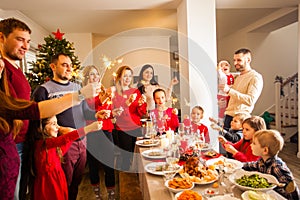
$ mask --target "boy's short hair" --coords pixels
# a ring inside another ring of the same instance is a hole
[[[246,119],[251,117],[251,115],[246,113],[238,113],[234,115],[234,117],[238,117],[241,123]]]
[[[279,131],[275,130],[260,130],[254,133],[253,140],[255,137],[262,148],[267,147],[269,152],[268,152],[269,154],[268,155],[272,157],[276,156],[282,149],[284,144],[284,140]]]

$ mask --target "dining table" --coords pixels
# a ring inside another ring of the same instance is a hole
[[[152,173],[144,167],[161,162],[165,162],[165,159],[160,157],[153,159],[146,156],[142,153],[145,151],[161,150],[161,147],[159,145],[152,147],[140,145],[135,145],[135,149],[131,172],[132,171],[138,173],[140,187],[144,200],[176,200],[175,193],[169,190],[165,185],[166,180],[162,173]],[[225,199],[227,200],[242,199],[241,195],[244,191],[241,190],[228,180],[229,174],[224,173],[222,184],[216,180],[215,182],[218,182],[217,187],[213,187],[214,182],[199,184],[195,184],[194,188],[192,190],[202,195],[203,199]],[[276,200],[284,200],[284,198],[273,190],[269,190],[267,193],[271,194],[272,196],[276,197]],[[212,189],[215,193],[215,195],[208,195],[207,191]],[[203,156],[204,159],[209,159],[211,157]],[[175,177],[181,177],[178,173]],[[222,156],[221,154],[218,154],[217,157]]]

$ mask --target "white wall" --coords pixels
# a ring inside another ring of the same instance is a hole
[[[239,32],[225,38],[218,42],[218,60],[222,59],[226,59],[232,62],[233,55],[236,50],[243,47],[249,48],[252,52],[253,56],[251,66],[260,73],[262,74],[264,81],[264,87],[261,95],[254,108],[253,114],[258,115],[262,113],[275,102],[274,101],[275,92],[274,85],[275,76],[278,75],[285,78],[296,73],[298,69],[298,22],[290,25],[269,33],[247,33]]]
[[[93,62],[92,57],[88,57],[88,54],[93,51],[92,44],[92,34],[90,33],[68,33],[64,35],[64,38],[73,43],[74,43],[75,53],[76,57],[77,55],[79,60],[80,61],[82,66],[90,65],[94,63]]]
[[[112,59],[116,59],[123,58],[123,62],[118,66],[116,66],[110,69],[107,69],[103,79],[103,83],[106,87],[112,84],[112,75],[117,69],[121,65],[128,65],[134,70],[134,74],[136,77],[139,73],[140,69],[143,65],[148,63],[153,65],[155,70],[155,74],[158,75],[158,81],[161,86],[166,87],[169,85],[171,79],[170,58],[170,35],[168,36],[163,35],[159,36],[143,35],[134,35],[128,32],[129,33],[125,33],[111,37],[105,40],[94,46],[92,54],[93,58],[93,63],[97,66],[101,68],[102,64],[100,60],[101,56],[103,55],[107,56]],[[138,32],[138,30],[133,30],[133,32]],[[98,40],[95,37],[94,40]]]

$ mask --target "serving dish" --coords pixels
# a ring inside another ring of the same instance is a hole
[[[140,140],[136,141],[136,145],[144,147],[158,146],[160,144],[159,140],[143,139],[145,140]]]
[[[263,178],[267,180],[267,182],[272,183],[279,183],[277,179],[273,175],[260,173],[261,172],[251,171],[247,171],[240,169],[241,170],[237,170],[229,176],[229,179],[231,183],[232,183],[240,189],[244,191],[250,190],[259,191],[268,191],[273,189],[277,186],[271,183],[269,187],[260,188],[262,187],[257,187],[257,188],[249,186],[244,186],[237,183],[237,180],[245,176],[245,177],[249,177],[253,175],[258,175],[259,179]],[[250,180],[249,182],[251,182]]]
[[[240,169],[243,167],[243,163],[237,160],[233,159],[226,158],[222,156],[221,157],[210,159],[206,161],[207,166],[214,165],[217,170],[219,167],[219,165],[222,165],[224,168],[225,173],[233,173],[235,170]]]
[[[188,180],[189,179],[179,178],[174,178],[170,180],[166,180],[165,185],[171,192],[176,193],[181,192],[185,190],[190,190],[194,188],[194,184],[193,182]],[[176,187],[175,188],[172,186],[176,185]]]
[[[203,199],[202,195],[197,192],[196,192],[192,190],[186,190],[186,192],[190,192],[194,200],[195,199],[200,199],[198,200],[202,199],[201,200]],[[175,200],[178,200],[180,196],[184,191],[180,192],[175,194]]]
[[[144,156],[145,158],[152,159],[161,159],[166,158],[166,153],[161,149],[148,149],[150,150],[146,150],[141,153],[143,157]]]

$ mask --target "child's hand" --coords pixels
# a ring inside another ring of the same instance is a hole
[[[173,86],[179,83],[179,79],[178,81],[177,77],[174,77],[171,81],[171,86]]]
[[[98,131],[98,130],[102,129],[102,126],[103,122],[101,121],[96,121],[92,123],[91,124],[84,127],[84,131],[86,134],[90,132]]]
[[[108,119],[110,116],[111,111],[109,110],[101,110],[99,111],[95,114],[95,117],[98,119]]]
[[[222,136],[218,136],[218,139],[221,144],[223,145],[228,141]]]
[[[238,151],[234,148],[236,147],[234,147],[230,144],[224,144],[224,147],[227,152],[232,154],[235,155]]]
[[[218,131],[222,131],[222,128],[216,124],[214,123],[213,123],[209,126],[211,126],[211,128]]]
[[[219,122],[217,120],[211,117],[209,117],[209,120],[212,122],[217,124]]]

